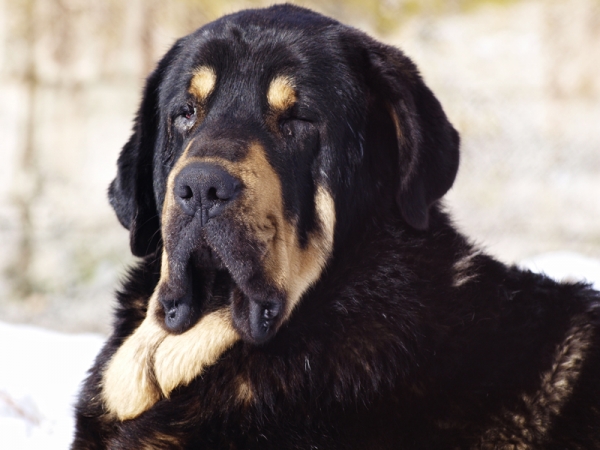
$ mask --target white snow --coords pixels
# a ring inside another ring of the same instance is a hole
[[[0,448],[10,450],[68,449],[72,438],[74,423],[73,408],[80,385],[104,341],[103,337],[95,335],[68,335],[29,326],[0,323]]]
[[[586,281],[592,284],[596,290],[600,290],[600,260],[589,258],[576,253],[563,251],[543,254],[523,261],[518,265],[529,269],[537,273],[543,273],[552,278],[561,281]]]
[[[80,385],[104,341],[103,337],[96,335],[69,335],[28,326],[0,323],[0,448],[14,450],[67,449],[72,439],[74,423],[73,407]],[[596,289],[600,289],[600,260],[596,260],[573,253],[561,252],[541,255],[522,262],[520,266],[545,274],[559,280],[585,279],[594,284]]]

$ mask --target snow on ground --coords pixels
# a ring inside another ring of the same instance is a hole
[[[68,449],[72,438],[74,422],[73,415],[73,408],[80,385],[105,339],[97,335],[68,335],[28,326],[0,323],[0,448],[8,450],[49,450]]]
[[[0,448],[12,450],[55,450],[68,448],[73,432],[73,405],[81,383],[105,339],[97,335],[68,335],[23,325],[13,325],[0,323]],[[572,253],[561,252],[546,254],[524,261],[520,265],[536,272],[543,272],[557,280],[571,280],[586,279],[600,290],[600,261]]]

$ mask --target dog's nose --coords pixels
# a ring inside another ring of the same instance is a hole
[[[221,213],[224,209],[237,195],[241,189],[241,182],[221,167],[213,163],[194,162],[186,166],[177,174],[174,184],[174,194],[176,199],[185,213],[193,217],[199,211],[200,213],[202,224]]]

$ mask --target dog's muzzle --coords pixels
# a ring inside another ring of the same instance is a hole
[[[167,228],[174,231],[171,239],[165,242],[165,249],[169,254],[169,277],[160,286],[159,299],[164,311],[164,325],[172,332],[181,333],[193,326],[200,316],[202,310],[222,285],[229,286],[230,281],[221,279],[220,273],[224,270],[222,261],[205,242],[204,237],[208,222],[222,214],[228,207],[232,206],[242,189],[242,182],[219,165],[210,162],[194,161],[184,166],[174,178],[172,194],[176,205]]]

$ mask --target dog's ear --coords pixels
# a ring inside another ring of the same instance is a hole
[[[143,98],[134,123],[133,134],[123,148],[118,159],[118,170],[116,178],[111,182],[108,191],[109,201],[122,225],[130,231],[130,245],[133,255],[142,257],[155,252],[160,242],[159,220],[153,186],[153,158],[158,126],[158,91],[162,76],[161,65],[148,77],[143,94]]]
[[[423,81],[415,65],[398,49],[380,43],[357,32],[353,40],[363,53],[360,58],[361,70],[365,78],[365,82],[377,99],[378,107],[387,109],[394,124],[399,157],[399,185],[396,192],[396,200],[405,221],[416,229],[423,230],[429,226],[429,207],[447,192],[453,183],[458,169],[459,157],[459,135],[448,120],[439,102]]]
[[[122,225],[130,231],[130,245],[132,253],[136,256],[142,257],[154,253],[161,243],[160,222],[155,193],[155,182],[153,178],[155,154],[159,132],[159,90],[168,68],[177,57],[185,43],[186,38],[182,38],[175,43],[158,64],[156,68],[147,79],[143,93],[142,101],[134,121],[133,134],[123,148],[118,159],[118,170],[116,178],[111,182],[108,191],[109,201]]]

